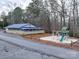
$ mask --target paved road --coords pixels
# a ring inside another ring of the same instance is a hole
[[[23,40],[19,38],[20,39],[16,38],[7,36],[3,35],[5,36],[1,35],[0,34],[0,39],[6,41],[17,45],[21,47],[25,48],[25,50],[27,50],[39,53],[43,55],[50,56],[51,57],[52,56],[58,59],[79,59],[79,52],[77,51],[73,51],[75,50],[61,48],[53,46],[43,45],[45,44],[40,44],[32,42],[31,42],[24,40]]]
[[[0,59],[58,59],[54,57],[50,57],[43,55],[43,56],[40,54],[32,51],[26,50],[15,45],[11,44],[7,43],[9,42],[1,41],[0,39]]]

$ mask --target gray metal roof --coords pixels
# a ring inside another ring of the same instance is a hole
[[[29,27],[35,27],[35,26],[29,23],[25,23],[23,24],[13,24],[6,27],[4,28],[18,28]]]
[[[28,29],[43,29],[39,27],[37,27],[29,23],[25,23],[23,24],[13,24],[6,27],[4,28],[13,29],[25,29],[23,30]]]

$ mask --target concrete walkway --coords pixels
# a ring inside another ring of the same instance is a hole
[[[75,50],[61,48],[53,46],[50,46],[42,44],[31,42],[24,40],[12,37],[7,36],[3,35],[5,36],[1,35],[0,36],[0,40],[6,41],[19,46],[25,48],[27,50],[33,51],[39,53],[43,55],[52,56],[53,56],[60,59],[79,59],[79,52],[77,51],[73,51]]]

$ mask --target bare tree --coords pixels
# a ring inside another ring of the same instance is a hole
[[[78,3],[77,5],[78,1],[76,0],[72,0],[72,8],[73,20],[73,36],[76,36],[78,32],[78,27],[77,23],[78,19]]]

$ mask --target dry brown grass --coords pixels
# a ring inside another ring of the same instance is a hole
[[[29,39],[36,39],[41,37],[50,36],[52,34],[45,33],[41,34],[34,34],[23,36]]]

